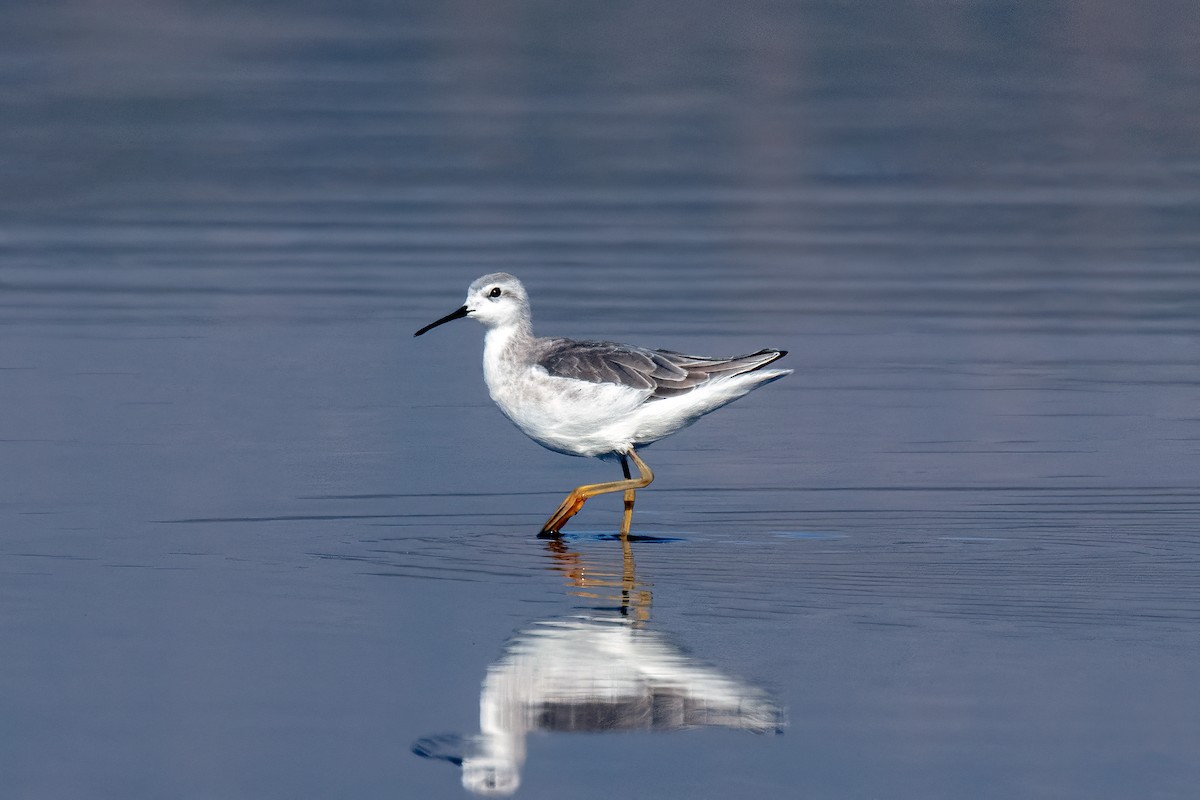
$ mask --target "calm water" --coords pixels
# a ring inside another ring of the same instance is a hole
[[[1193,3],[1001,2],[603,4],[227,4],[122,2],[9,5],[0,14],[0,766],[6,798],[456,798],[484,788],[530,798],[1185,798],[1200,778],[1200,76],[1200,14]],[[659,479],[639,497],[630,549],[613,540],[620,499],[594,499],[556,544],[533,536],[569,487],[615,477],[612,464],[561,457],[532,445],[492,407],[481,380],[479,327],[462,321],[414,341],[411,331],[458,306],[471,279],[504,268],[526,281],[539,331],[719,354],[782,346],[795,373],[644,452]]]

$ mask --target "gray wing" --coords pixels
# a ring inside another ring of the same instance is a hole
[[[654,350],[611,342],[579,341],[567,339],[545,340],[544,350],[536,363],[553,376],[576,379],[596,383],[612,383],[650,392],[649,399],[661,399],[684,393],[718,376],[730,376],[757,369],[785,355],[786,351],[767,349],[751,354],[726,358],[697,357],[666,350]]]

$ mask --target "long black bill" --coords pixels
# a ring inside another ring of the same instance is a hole
[[[414,337],[419,336],[438,326],[451,321],[462,318],[467,316],[469,312],[468,307],[465,305],[451,313],[422,328],[414,333]]]

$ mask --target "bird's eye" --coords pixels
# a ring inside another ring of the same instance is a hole
[[[489,298],[496,298],[502,295],[502,290],[498,287],[494,287],[489,294]]]

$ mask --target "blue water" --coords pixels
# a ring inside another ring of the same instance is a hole
[[[671,4],[158,4],[135,1],[6,7],[0,27],[0,766],[6,798],[463,797],[487,785],[523,797],[1192,798],[1200,781],[1200,226],[1200,17],[1192,3],[978,2]],[[534,535],[571,486],[616,478],[613,464],[567,458],[536,447],[499,415],[482,386],[479,327],[464,320],[413,340],[412,331],[459,306],[469,281],[495,269],[517,273],[531,293],[537,331],[719,355],[782,347],[794,373],[643,452],[658,479],[639,495],[628,552],[615,538],[621,500],[594,498],[555,544]]]

